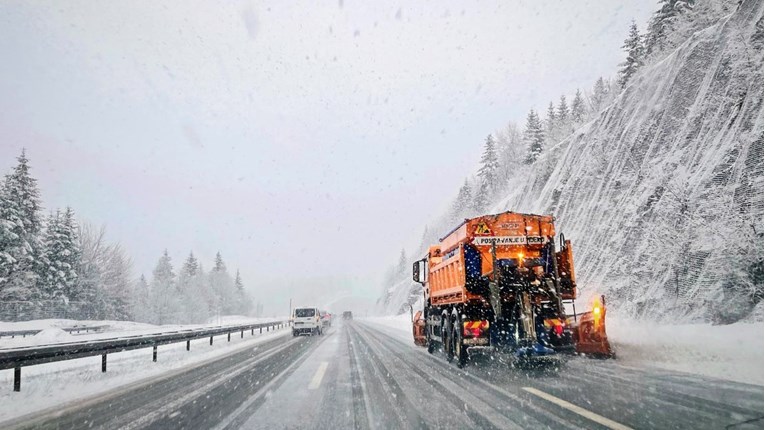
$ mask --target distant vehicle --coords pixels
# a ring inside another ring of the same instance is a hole
[[[325,311],[320,311],[321,319],[323,326],[327,327],[331,327],[332,318],[331,314]]]
[[[352,320],[353,318],[352,312],[350,311],[344,311],[343,314],[343,319],[346,320]]]
[[[302,334],[315,335],[323,335],[323,325],[320,313],[318,309],[313,307],[302,307],[300,308],[296,308],[294,312],[293,327],[293,336],[297,336]]]

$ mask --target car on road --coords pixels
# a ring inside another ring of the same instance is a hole
[[[344,311],[343,314],[343,320],[352,320],[353,318],[352,312],[350,311]]]
[[[319,335],[323,334],[323,324],[321,318],[320,311],[314,307],[301,307],[295,309],[293,321],[293,336],[297,336],[302,334],[315,335]]]
[[[332,316],[329,312],[325,311],[320,311],[321,319],[322,322],[324,327],[331,327],[332,321]]]

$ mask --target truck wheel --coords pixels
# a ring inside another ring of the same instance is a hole
[[[454,335],[451,322],[451,318],[447,317],[446,320],[446,325],[443,329],[446,335],[446,340],[444,348],[446,355],[447,360],[450,364],[454,358]]]
[[[426,332],[427,350],[429,354],[434,354],[436,347],[436,342],[433,338],[433,333],[432,335],[433,328],[431,323],[429,319],[426,319],[426,327],[425,325]]]
[[[436,348],[435,341],[432,334],[433,328],[431,323],[429,319],[425,319],[426,323],[425,330],[427,346],[427,350],[429,354],[433,354]]]
[[[441,343],[441,348],[444,353],[446,353],[447,346],[447,342],[448,338],[446,329],[447,325],[446,316],[442,314],[441,323],[439,327],[440,331]]]
[[[457,313],[453,331],[454,346],[454,350],[457,361],[457,366],[462,369],[466,364],[468,355],[467,350],[463,343],[463,333],[462,329],[463,325],[461,316]]]

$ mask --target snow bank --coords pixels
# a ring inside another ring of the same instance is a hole
[[[413,345],[412,325],[409,313],[392,316],[389,316],[362,318],[361,321],[372,325],[386,333],[400,340],[404,343],[409,343]]]
[[[35,330],[43,330],[47,328],[66,328],[78,326],[100,326],[109,325],[108,330],[113,331],[124,331],[138,329],[154,328],[158,326],[150,324],[127,321],[97,320],[82,320],[60,319],[45,319],[41,320],[35,320],[16,322],[8,322],[0,321],[0,331]]]
[[[640,368],[661,368],[750,384],[763,385],[764,339],[764,323],[740,323],[722,326],[703,324],[666,325],[609,317],[607,324],[607,333],[610,341],[617,354],[617,363]],[[409,314],[362,319],[363,323],[368,323],[401,341],[413,345]]]
[[[46,328],[32,337],[29,338],[28,341],[34,340],[36,343],[41,344],[58,343],[70,341],[72,340],[72,335],[65,331],[61,329],[57,328]]]
[[[741,323],[718,326],[706,324],[663,325],[642,321],[638,322],[625,319],[609,318],[607,325],[608,337],[621,363],[640,367],[651,366],[697,374],[744,383],[763,385],[764,337],[763,323]]]
[[[253,317],[238,315],[227,315],[229,316],[211,317],[207,322],[212,325],[237,325],[254,324],[272,321],[285,321],[289,318],[285,316],[273,317]]]

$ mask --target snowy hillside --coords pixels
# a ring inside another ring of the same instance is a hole
[[[745,0],[734,13],[719,19],[714,25],[694,34],[662,60],[640,70],[613,103],[603,108],[594,119],[543,153],[523,177],[512,182],[507,193],[490,207],[489,212],[511,211],[555,214],[559,228],[574,244],[578,281],[584,295],[606,293],[614,310],[625,316],[677,320],[728,322],[746,317],[753,309],[761,315],[763,284],[762,274],[763,200],[763,37],[762,2]],[[411,283],[403,283],[400,288],[409,290]]]
[[[561,229],[574,241],[580,285],[608,294],[620,309],[631,315],[676,318],[667,314],[668,307],[694,319],[735,319],[752,308],[747,299],[762,299],[763,132],[762,41],[762,2],[751,1],[713,27],[698,33],[660,63],[643,71],[610,107],[547,154],[541,168],[494,209],[556,214]]]

